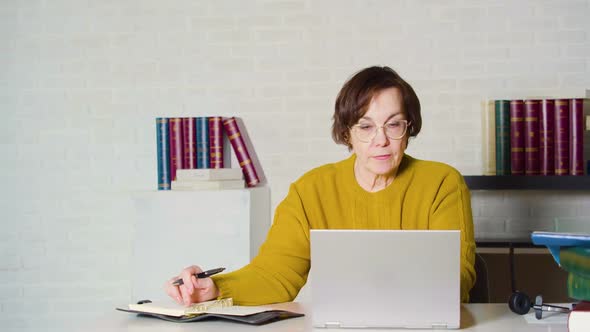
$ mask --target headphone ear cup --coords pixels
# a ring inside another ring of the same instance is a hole
[[[508,302],[510,310],[513,312],[520,315],[524,315],[528,313],[531,307],[531,301],[529,297],[524,293],[516,291],[510,297]]]

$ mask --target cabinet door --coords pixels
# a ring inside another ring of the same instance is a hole
[[[268,187],[259,188],[238,190],[177,191],[140,193],[134,199],[136,214],[133,246],[132,281],[132,300],[165,298],[163,287],[164,282],[177,274],[185,267],[196,264],[205,269],[225,267],[227,272],[238,269],[247,264],[256,253],[270,226],[269,195]]]

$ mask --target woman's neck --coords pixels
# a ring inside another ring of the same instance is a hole
[[[365,190],[369,192],[376,192],[384,189],[392,183],[395,178],[396,173],[397,169],[392,170],[392,172],[385,174],[373,174],[365,170],[358,166],[358,161],[355,161],[354,168],[354,172],[357,183]]]

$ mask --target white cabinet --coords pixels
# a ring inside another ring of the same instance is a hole
[[[267,186],[248,189],[199,191],[164,191],[142,192],[134,195],[134,203],[136,211],[135,231],[132,260],[132,300],[151,299],[161,299],[166,297],[163,291],[164,282],[179,273],[184,267],[195,264],[199,265],[204,269],[224,267],[229,271],[237,269],[248,263],[254,257],[265,238],[271,223],[270,214],[270,191]]]

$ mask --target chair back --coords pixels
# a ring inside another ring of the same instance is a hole
[[[475,256],[475,262],[474,267],[476,274],[476,281],[473,287],[470,292],[470,303],[489,303],[489,290],[488,271],[486,262],[480,254],[476,253]]]

